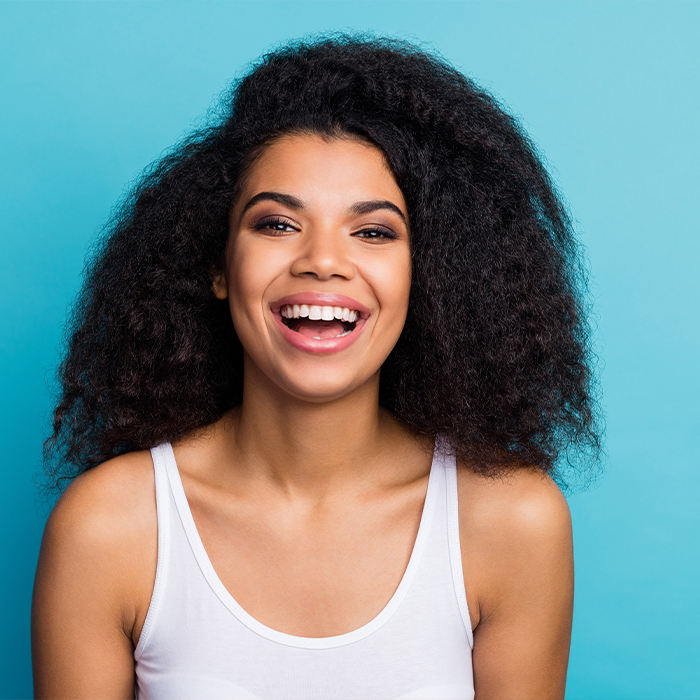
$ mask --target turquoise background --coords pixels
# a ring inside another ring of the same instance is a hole
[[[571,206],[590,256],[597,321],[596,343],[604,361],[603,384],[608,425],[608,472],[594,489],[570,498],[575,530],[577,582],[574,630],[567,699],[700,699],[699,514],[699,253],[700,4],[693,2],[78,2],[1,2],[0,9],[0,428],[2,432],[1,579],[0,697],[30,697],[29,610],[33,574],[46,513],[33,486],[50,405],[49,390],[66,307],[78,288],[85,253],[129,180],[203,117],[229,79],[276,42],[323,29],[366,29],[423,41],[498,95],[520,116],[545,154]]]

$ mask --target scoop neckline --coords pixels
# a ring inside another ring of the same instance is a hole
[[[357,629],[338,635],[323,637],[303,637],[279,631],[265,625],[248,613],[235,599],[224,585],[215,570],[201,539],[189,506],[171,443],[164,443],[165,464],[170,486],[183,527],[200,569],[210,587],[224,605],[241,623],[260,636],[282,645],[311,649],[339,647],[361,640],[378,630],[392,617],[405,597],[417,572],[426,545],[436,501],[438,471],[437,464],[441,459],[441,453],[436,443],[433,454],[427,488],[418,531],[408,563],[400,582],[393,595],[383,609],[371,620]]]

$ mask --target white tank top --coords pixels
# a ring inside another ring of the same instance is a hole
[[[168,443],[153,448],[158,522],[158,558],[155,585],[145,623],[135,652],[137,695],[141,700],[241,700],[245,699],[344,700],[416,699],[427,700],[473,700],[472,635],[464,586],[459,539],[455,459],[436,447],[419,529],[409,562],[398,588],[384,609],[370,623],[343,635],[320,638],[299,637],[276,631],[260,623],[239,606],[218,578],[200,539],[183,488],[172,449]]]

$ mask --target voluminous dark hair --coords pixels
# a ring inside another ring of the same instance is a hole
[[[213,297],[211,275],[222,258],[228,235],[228,215],[243,173],[268,142],[288,132],[357,137],[375,144],[384,154],[405,197],[410,221],[413,274],[407,321],[401,337],[381,370],[380,402],[423,436],[441,436],[475,469],[491,475],[523,465],[536,465],[562,480],[562,466],[574,463],[594,466],[600,453],[585,290],[586,276],[570,218],[531,142],[518,124],[495,99],[442,60],[407,43],[391,39],[336,35],[287,45],[265,56],[233,87],[215,124],[197,131],[147,170],[117,211],[87,269],[86,278],[69,320],[65,355],[59,371],[61,394],[53,417],[53,432],[45,444],[45,462],[54,487],[110,457],[177,439],[218,419],[242,399],[242,349],[233,327],[227,303]]]

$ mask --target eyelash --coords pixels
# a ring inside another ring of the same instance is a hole
[[[391,240],[395,240],[398,236],[393,232],[382,228],[375,227],[363,229],[351,235],[370,240],[377,240],[383,238]],[[277,226],[286,227],[296,230],[289,222],[279,218],[268,218],[254,224],[254,230],[260,230],[267,229],[277,234],[285,233],[283,230],[273,228]]]
[[[377,240],[383,238],[391,240],[394,240],[398,238],[397,234],[388,230],[381,228],[366,228],[368,229],[363,229],[353,234],[355,236],[368,239],[369,240]],[[380,234],[378,235],[360,236],[360,234]]]
[[[285,232],[278,229],[274,229],[275,226],[284,226],[294,230],[294,227],[289,222],[279,218],[266,218],[254,224],[253,228],[256,230],[268,229],[275,233],[280,234]]]

